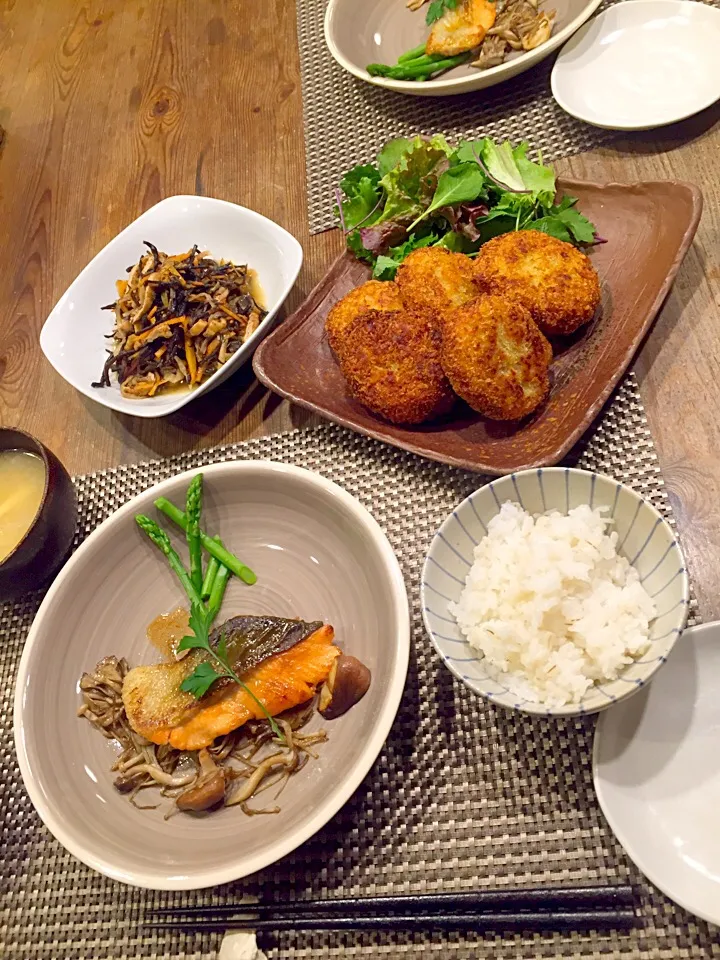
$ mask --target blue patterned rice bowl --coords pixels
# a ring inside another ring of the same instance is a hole
[[[477,694],[503,706],[532,714],[566,716],[598,712],[634,693],[644,685],[663,664],[682,631],[688,615],[689,585],[684,560],[672,529],[654,507],[628,487],[608,477],[588,471],[558,467],[524,471],[494,480],[471,494],[446,518],[434,537],[423,568],[421,594],[424,622],[437,652],[450,671]],[[473,560],[474,549],[487,534],[488,525],[507,500],[516,503],[533,516],[555,510],[565,515],[581,504],[604,509],[604,515],[614,521],[609,530],[617,532],[617,552],[634,566],[647,593],[653,600],[657,614],[650,627],[648,651],[622,669],[617,679],[593,683],[579,701],[552,707],[512,691],[502,674],[492,670],[479,651],[466,641],[450,608],[458,602]]]

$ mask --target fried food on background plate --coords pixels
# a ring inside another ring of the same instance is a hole
[[[526,416],[540,405],[550,391],[549,368],[552,358],[552,348],[526,309],[519,304],[498,296],[486,295],[443,314],[441,325],[442,338],[441,355],[442,366],[455,392],[475,410],[493,420],[515,420]]]
[[[602,299],[598,274],[587,256],[571,244],[537,231],[519,231],[498,236],[483,245],[475,261],[475,281],[481,292],[512,298],[526,308],[540,328],[547,335],[569,335],[591,320]]]
[[[439,312],[453,306],[459,306],[478,296],[471,259],[463,254],[453,253],[443,247],[427,247],[418,249],[409,254],[399,267],[396,276],[396,283],[401,297],[406,306],[421,311],[429,309]]]
[[[490,0],[463,0],[453,9],[448,9],[435,23],[430,33],[425,49],[426,55],[439,54],[446,56],[452,56],[475,49],[482,43],[487,33],[494,25],[496,17],[496,4]]]
[[[439,335],[433,316],[407,309],[402,311],[388,310],[369,310],[356,316],[345,328],[336,352],[341,370],[354,397],[371,411],[394,423],[418,424],[449,411],[455,399],[440,362]]]
[[[333,306],[326,320],[326,330],[331,348],[337,353],[340,347],[342,337],[347,327],[358,314],[371,310],[391,311],[404,309],[397,284],[393,282],[385,282],[371,280],[351,291]]]

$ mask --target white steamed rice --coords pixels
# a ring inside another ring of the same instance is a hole
[[[649,646],[649,625],[656,615],[655,605],[641,584],[637,570],[616,552],[617,534],[605,532],[611,522],[599,510],[582,504],[565,515],[553,512],[534,518],[515,503],[506,502],[488,526],[488,534],[474,550],[474,560],[458,603],[448,605],[470,645],[483,653],[494,677],[507,684],[519,696],[554,707],[577,702],[594,682],[615,679],[625,666],[646,652]]]

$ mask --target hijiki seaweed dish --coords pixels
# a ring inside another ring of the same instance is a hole
[[[183,587],[189,607],[166,618],[174,628],[163,662],[131,668],[126,660],[109,655],[79,679],[81,702],[78,713],[119,747],[112,769],[115,788],[141,809],[154,809],[169,800],[166,818],[176,812],[196,813],[236,805],[246,814],[279,814],[278,797],[288,779],[302,770],[329,736],[326,728],[305,729],[317,715],[334,721],[364,697],[372,678],[366,666],[337,647],[332,625],[270,616],[235,616],[211,629],[221,609],[229,577],[235,576],[251,587],[258,578],[222,542],[199,529],[203,494],[202,474],[197,474],[188,487],[185,512],[162,496],[154,503],[160,513],[186,532],[190,569],[186,569],[164,529],[145,514],[135,517],[139,527],[163,554]],[[267,803],[252,799],[275,787]],[[148,802],[138,796],[149,789],[156,796]]]
[[[215,259],[195,246],[188,252],[172,255],[161,252],[151,243],[144,241],[149,250],[134,264],[127,268],[128,278],[116,281],[117,299],[101,309],[114,311],[114,328],[109,337],[111,345],[99,380],[91,385],[98,388],[111,386],[113,376],[118,381],[123,397],[146,398],[174,389],[197,386],[214,374],[253,334],[267,313],[259,302],[254,272],[246,266]]]

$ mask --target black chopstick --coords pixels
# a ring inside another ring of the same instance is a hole
[[[238,903],[212,906],[164,907],[152,911],[157,916],[205,917],[209,919],[228,919],[238,915],[280,919],[287,917],[369,913],[373,916],[391,912],[426,914],[436,911],[443,913],[490,910],[519,912],[525,910],[575,910],[629,907],[634,903],[633,887],[627,885],[607,886],[516,888],[485,890],[467,892],[358,898],[339,898],[271,903]]]
[[[636,915],[632,908],[621,908],[612,910],[544,911],[512,913],[483,911],[474,913],[367,916],[303,917],[266,918],[238,921],[204,918],[147,922],[143,926],[157,931],[224,932],[231,926],[248,928],[256,931],[349,930],[418,930],[422,929],[487,932],[595,930],[628,929],[635,925]]]

